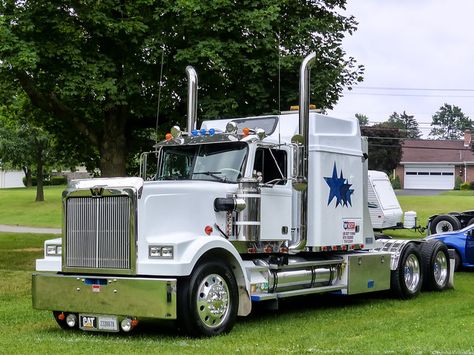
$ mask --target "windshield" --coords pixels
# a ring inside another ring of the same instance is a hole
[[[157,177],[158,180],[204,180],[226,182],[236,182],[243,174],[244,165],[248,150],[248,145],[243,142],[229,143],[209,144],[186,146],[173,146],[163,147],[161,155],[161,162],[159,171]]]

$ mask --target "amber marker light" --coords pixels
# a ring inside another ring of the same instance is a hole
[[[250,129],[248,127],[244,127],[242,131],[244,136],[248,136],[250,132]]]
[[[169,141],[173,138],[172,137],[171,133],[167,133],[165,136],[165,138],[168,142]]]
[[[65,316],[63,312],[61,312],[57,317],[58,320],[63,321],[65,318]]]

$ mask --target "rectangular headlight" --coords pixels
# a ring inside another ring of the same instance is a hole
[[[174,254],[174,250],[173,246],[164,246],[150,245],[149,248],[149,258],[174,259],[173,258]]]
[[[45,247],[45,251],[47,256],[60,256],[62,253],[62,246],[60,245],[46,245]]]

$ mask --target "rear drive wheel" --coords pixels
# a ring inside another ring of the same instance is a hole
[[[212,261],[214,262],[205,262],[197,266],[190,277],[182,279],[179,285],[178,294],[178,314],[179,320],[185,331],[192,336],[211,336],[229,332],[232,328],[236,319],[238,307],[238,293],[237,284],[233,274],[225,264]]]
[[[440,291],[446,289],[448,285],[450,269],[449,254],[446,245],[440,241],[436,240],[430,240],[421,244],[421,252],[423,263],[423,268],[424,280],[423,285],[426,290]]]
[[[402,299],[408,299],[416,297],[420,292],[423,281],[423,277],[421,265],[421,257],[417,247],[413,243],[409,243],[403,250],[399,260],[397,269],[391,272],[391,290],[396,296]]]
[[[440,215],[436,217],[435,217],[431,223],[430,226],[430,230],[431,234],[437,234],[447,232],[449,232],[461,229],[461,224],[457,217],[450,215]]]

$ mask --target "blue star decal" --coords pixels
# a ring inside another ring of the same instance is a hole
[[[348,207],[350,205],[352,207],[351,196],[354,190],[350,188],[353,185],[348,183],[347,179],[345,179],[341,169],[340,177],[338,177],[336,163],[334,163],[333,171],[331,177],[323,177],[330,188],[328,200],[328,206],[335,197],[336,201],[336,207],[340,205]]]

